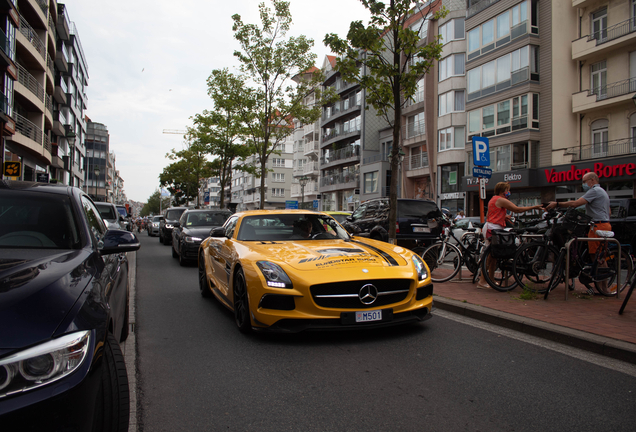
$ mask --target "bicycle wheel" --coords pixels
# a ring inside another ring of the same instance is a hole
[[[468,240],[465,245],[466,249],[462,253],[463,263],[470,272],[474,275],[478,271],[479,265],[480,246],[478,236],[471,236]]]
[[[481,271],[487,283],[494,289],[501,292],[506,292],[512,290],[517,286],[517,282],[514,277],[512,271],[513,259],[495,258],[491,256],[491,250],[488,246],[484,252]],[[489,271],[489,266],[492,266],[491,271]]]
[[[565,270],[566,252],[565,248],[562,248],[556,260],[552,274],[548,283],[548,289],[545,289],[544,300],[548,298],[549,293],[560,283],[564,280]]]
[[[594,279],[594,284],[596,289],[601,295],[608,296],[615,296],[617,293],[617,275],[620,271],[620,281],[621,285],[620,289],[621,293],[626,287],[632,274],[633,268],[633,264],[628,249],[624,248],[621,251],[620,270],[619,266],[617,248],[609,250],[606,259],[607,267],[597,267]]]
[[[548,288],[551,276],[553,272],[555,263],[558,256],[558,251],[554,246],[548,245],[542,242],[531,242],[521,246],[515,255],[513,262],[512,272],[516,281],[522,288],[539,293],[544,293]]]
[[[429,268],[432,282],[446,282],[452,279],[459,271],[462,261],[461,253],[457,247],[449,243],[440,242],[432,245],[425,250],[422,254],[423,259]]]

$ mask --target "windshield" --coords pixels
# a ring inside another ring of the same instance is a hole
[[[154,222],[158,222],[162,220],[163,218],[163,216],[154,216],[152,220]]]
[[[127,212],[125,207],[117,207],[117,209],[121,216],[127,217]]]
[[[168,220],[179,220],[182,214],[185,210],[186,209],[176,209],[172,210],[168,210],[166,213],[166,217],[164,217]]]
[[[349,234],[332,218],[326,215],[294,213],[295,214],[273,214],[246,216],[242,219],[238,235],[238,240],[249,241],[323,240],[328,239],[334,239],[349,240]]]
[[[72,212],[70,199],[65,196],[40,193],[28,193],[4,190],[0,192],[0,248],[67,249],[78,248],[80,244],[80,237],[77,222]]]
[[[117,216],[114,209],[112,205],[104,205],[96,204],[96,206],[102,218],[107,219],[117,219]]]
[[[421,200],[408,200],[404,201],[398,200],[398,217],[403,218],[420,218],[431,219],[441,217],[441,212],[434,202]]]
[[[186,226],[222,226],[231,214],[232,213],[226,212],[195,212],[187,214]]]

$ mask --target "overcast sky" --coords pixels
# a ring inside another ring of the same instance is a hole
[[[88,65],[89,78],[87,115],[92,121],[105,124],[110,134],[110,148],[116,155],[116,166],[124,180],[127,199],[144,202],[159,186],[159,175],[170,162],[164,156],[173,149],[182,149],[184,141],[182,135],[162,133],[164,129],[183,130],[191,124],[190,117],[212,107],[207,92],[206,81],[212,70],[227,67],[235,71],[237,64],[232,52],[239,48],[233,36],[231,15],[238,13],[245,23],[260,24],[258,9],[259,0],[115,0],[57,0],[66,5],[69,19],[75,23]],[[293,23],[290,33],[295,36],[303,34],[314,40],[314,53],[318,55],[316,65],[320,67],[328,50],[322,42],[325,34],[334,32],[345,38],[351,21],[361,19],[366,23],[368,14],[359,0],[290,0]]]

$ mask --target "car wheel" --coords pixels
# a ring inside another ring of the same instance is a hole
[[[97,407],[94,419],[93,431],[106,432],[124,431],[128,429],[130,404],[129,388],[124,357],[118,343],[113,335],[109,333],[104,348],[104,353],[102,369],[102,379],[100,387],[98,391]]]
[[[179,262],[180,266],[184,267],[187,265],[187,261],[184,256],[184,252],[183,248],[180,248],[179,255]],[[173,249],[174,251],[174,246]]]
[[[201,252],[199,255],[198,264],[199,282],[199,286],[200,292],[202,297],[207,298],[211,297],[212,294],[209,288],[205,268],[204,254]]]
[[[240,268],[234,277],[233,292],[235,322],[239,330],[244,333],[247,333],[251,331],[250,311],[246,283],[244,273]]]
[[[177,259],[178,255],[174,247],[174,243],[171,248],[172,252],[172,257]]]
[[[124,314],[124,320],[120,337],[120,343],[124,343],[127,339],[129,334],[129,301],[127,297],[126,302],[126,306]]]

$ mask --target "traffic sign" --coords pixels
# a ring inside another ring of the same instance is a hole
[[[490,166],[490,162],[489,139],[486,137],[477,137],[472,137],[473,153],[473,164],[476,166]]]
[[[481,167],[473,167],[473,177],[484,178],[491,178],[492,173],[492,169]]]
[[[299,208],[297,200],[287,200],[285,203],[285,209],[297,209]]]
[[[481,200],[485,200],[486,198],[486,179],[484,178],[480,178],[479,187],[480,194],[480,198]]]
[[[313,207],[314,209],[318,209],[319,205],[319,200],[315,199],[314,201],[313,199]]]

